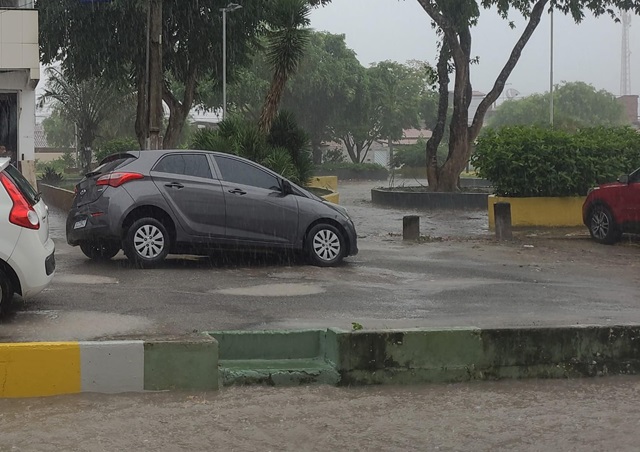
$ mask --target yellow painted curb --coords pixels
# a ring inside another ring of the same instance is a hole
[[[582,206],[586,197],[536,197],[522,198],[500,197],[491,194],[488,198],[488,207],[489,227],[492,231],[495,227],[494,208],[494,204],[500,202],[506,202],[511,204],[511,218],[512,226],[517,227],[537,226],[542,227],[572,227],[583,226],[582,215]]]
[[[322,198],[326,200],[335,204],[339,204],[339,193],[333,193],[326,195],[322,196]]]
[[[44,342],[40,343],[26,343],[0,344],[0,397],[34,397],[76,393],[81,392],[81,376],[80,345],[76,342]]]

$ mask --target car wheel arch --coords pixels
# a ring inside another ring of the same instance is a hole
[[[591,218],[590,217],[594,209],[598,207],[603,207],[607,209],[610,213],[614,222],[617,222],[614,211],[605,200],[595,200],[588,206],[587,213],[587,218]]]
[[[17,274],[9,264],[4,261],[5,260],[0,259],[0,268],[6,273],[9,278],[13,288],[14,292],[22,296],[22,290],[19,278]]]

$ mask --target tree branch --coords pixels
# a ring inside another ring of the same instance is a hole
[[[425,11],[444,33],[447,42],[451,50],[452,55],[455,61],[464,59],[464,51],[458,39],[456,29],[442,13],[436,9],[438,7],[429,0],[418,0],[419,3]]]
[[[477,108],[470,130],[469,138],[473,140],[477,137],[482,127],[485,114],[488,109],[498,98],[503,90],[507,80],[518,61],[521,55],[523,49],[539,24],[542,15],[548,0],[538,0],[533,8],[528,22],[521,36],[516,43],[505,65],[498,76],[491,91],[486,95]]]

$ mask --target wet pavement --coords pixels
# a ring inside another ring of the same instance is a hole
[[[90,340],[94,339],[163,337],[210,330],[245,329],[351,327],[352,321],[362,324],[365,329],[474,326],[481,327],[640,323],[640,301],[637,294],[640,283],[640,241],[629,240],[612,247],[591,242],[585,229],[519,232],[513,242],[496,242],[487,228],[487,216],[485,211],[423,211],[377,207],[371,204],[370,190],[381,182],[340,182],[341,203],[349,209],[358,230],[360,253],[338,268],[316,268],[285,257],[221,254],[211,259],[185,256],[171,256],[160,268],[144,270],[133,268],[121,253],[109,263],[88,261],[77,247],[69,247],[64,240],[64,215],[51,209],[51,232],[57,246],[57,273],[51,286],[39,295],[28,300],[17,299],[15,312],[0,323],[0,341]],[[419,214],[424,238],[420,243],[402,243],[401,234],[403,215]]]
[[[170,451],[189,450],[254,451],[258,450],[325,451],[331,450],[368,451],[432,451],[637,451],[640,440],[640,377],[608,377],[583,380],[549,380],[509,381],[399,387],[338,388],[325,386],[285,388],[259,387],[231,387],[216,393],[157,393],[110,395],[89,394],[33,399],[0,400],[1,450],[36,451]]]

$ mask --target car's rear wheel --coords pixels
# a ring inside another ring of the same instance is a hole
[[[608,244],[612,244],[621,239],[621,232],[614,219],[609,209],[603,205],[596,205],[591,210],[589,216],[589,230],[592,238],[599,243]]]
[[[135,221],[128,230],[125,237],[123,246],[125,253],[129,260],[141,266],[153,266],[163,261],[169,252],[170,246],[170,237],[165,226],[161,222],[154,218],[147,217]]]
[[[120,247],[118,244],[103,242],[80,242],[80,248],[85,255],[87,257],[93,260],[108,260],[112,258],[120,251]]]
[[[7,274],[0,268],[0,315],[6,313],[10,310],[12,298],[13,298],[14,292],[13,286]]]
[[[345,240],[340,230],[334,226],[329,224],[318,224],[311,229],[307,237],[306,251],[310,261],[313,265],[325,267],[338,265],[342,260],[345,254]]]

